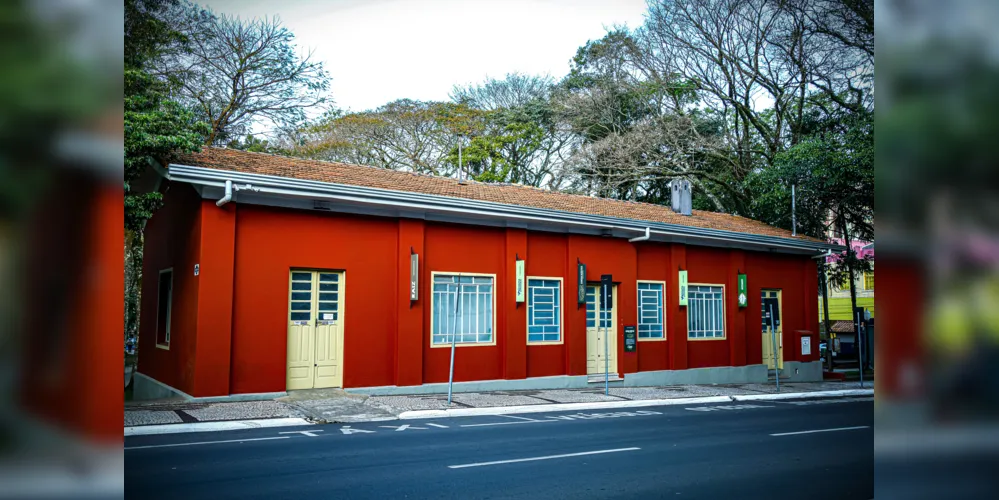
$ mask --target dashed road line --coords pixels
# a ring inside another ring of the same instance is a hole
[[[448,468],[455,469],[516,463],[534,461],[574,457],[630,451],[641,450],[637,447],[625,448],[602,450],[565,454],[536,457],[525,458],[476,463],[455,465],[449,465]]]
[[[869,426],[855,426],[851,427],[833,428],[791,432],[779,433],[775,433],[769,435],[771,436],[785,436],[807,434],[842,431],[853,430],[866,429],[871,427]]]
[[[256,441],[260,441],[284,439],[289,439],[289,436],[279,436],[277,437],[249,438],[243,439],[222,440],[216,441],[191,442],[185,443],[177,443],[157,445],[150,445],[127,447],[123,449],[127,450],[146,449],[155,448],[176,447],[185,446],[202,445],[228,443],[232,443]]]

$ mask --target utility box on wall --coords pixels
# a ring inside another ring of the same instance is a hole
[[[797,360],[803,362],[816,361],[820,358],[818,346],[818,335],[810,331],[804,330],[796,330],[794,333],[794,339],[797,350],[796,354]]]

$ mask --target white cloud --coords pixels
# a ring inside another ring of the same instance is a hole
[[[286,26],[295,33],[298,45],[303,49],[314,49],[314,57],[323,61],[332,78],[331,94],[338,106],[356,111],[375,107],[395,99],[444,100],[453,85],[479,82],[487,76],[501,77],[507,73],[550,74],[556,78],[565,74],[576,49],[588,40],[602,37],[606,28],[621,24],[636,28],[643,20],[645,5],[644,0],[546,0],[409,0],[393,0],[314,2],[295,0],[203,0],[202,4],[220,12],[246,18],[278,15]]]

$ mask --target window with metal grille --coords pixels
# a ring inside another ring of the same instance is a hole
[[[528,324],[527,339],[528,343],[534,343],[561,342],[561,279],[528,278]]]
[[[474,276],[453,274],[435,274],[433,278],[432,307],[432,345],[450,345],[453,337],[456,344],[490,344],[494,342],[493,332],[494,278],[490,276]]]
[[[688,339],[725,339],[724,294],[724,287],[719,285],[690,285],[688,289]]]
[[[639,304],[637,332],[639,339],[665,339],[664,324],[664,310],[663,306],[664,288],[663,283],[638,282],[638,300]]]

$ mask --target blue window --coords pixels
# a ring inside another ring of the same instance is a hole
[[[433,279],[432,330],[432,345],[450,345],[453,338],[456,344],[489,344],[493,342],[493,276],[472,276],[436,274]],[[459,288],[461,295],[460,304],[458,300]]]
[[[528,343],[539,342],[561,342],[561,281],[556,279],[538,279],[528,278],[528,324],[527,339]]]
[[[688,289],[688,339],[725,339],[724,294],[724,288],[719,285],[691,285]]]
[[[638,321],[638,339],[661,339],[665,338],[664,327],[664,310],[663,306],[664,292],[664,287],[662,283],[638,282],[638,289],[639,314]]]

